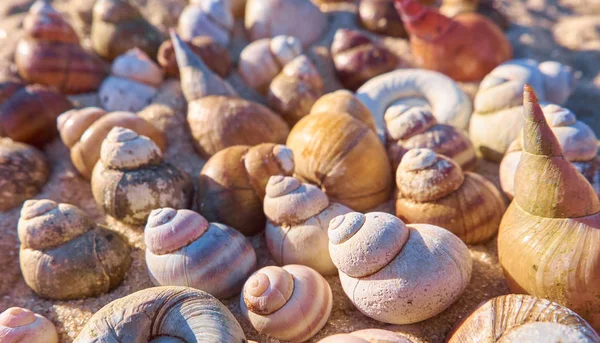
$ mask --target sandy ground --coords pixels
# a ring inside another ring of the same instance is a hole
[[[78,176],[68,157],[68,150],[58,139],[46,146],[44,150],[52,165],[51,179],[36,198],[47,198],[77,205],[97,221],[105,223],[125,236],[132,247],[133,264],[124,282],[110,293],[96,298],[73,301],[51,301],[39,298],[25,285],[20,273],[18,259],[19,246],[16,230],[20,207],[0,214],[0,263],[2,270],[0,281],[0,312],[11,306],[27,307],[47,317],[56,324],[63,342],[71,342],[93,313],[109,302],[138,290],[152,286],[145,269],[143,237],[142,228],[126,227],[105,216],[93,200],[89,183]],[[519,1],[514,0],[503,4],[503,8],[513,23],[507,32],[515,50],[515,57],[531,57],[539,60],[554,59],[572,66],[577,72],[577,88],[566,105],[600,134],[600,122],[597,118],[600,105],[600,0],[541,0]],[[463,318],[482,301],[508,292],[497,257],[495,238],[486,244],[470,247],[473,260],[473,274],[471,282],[463,296],[445,312],[431,319],[417,324],[392,326],[377,322],[364,316],[352,305],[343,292],[337,277],[327,277],[333,291],[334,304],[329,323],[310,341],[316,341],[331,334],[377,327],[404,333],[419,342],[442,342],[454,325]],[[204,163],[193,151],[190,134],[185,127],[185,104],[176,81],[167,81],[155,102],[171,106],[154,105],[139,114],[166,132],[169,143],[166,159],[196,177]],[[23,17],[32,0],[1,0],[0,5],[0,75],[12,71],[11,61]],[[153,23],[164,29],[175,24],[177,15],[187,2],[182,0],[136,0]],[[74,5],[65,0],[54,0],[56,7],[68,13],[72,22],[83,35],[90,28],[86,25],[93,0],[73,1]],[[263,342],[278,342],[273,339],[259,335],[244,321],[239,312],[239,297],[234,297],[223,301],[241,323],[248,338]],[[250,239],[258,255],[259,267],[274,264],[266,250],[264,236],[260,234]],[[406,41],[386,39],[386,43],[410,64],[410,57]],[[497,182],[497,165],[480,161],[477,171]],[[353,17],[350,12],[337,15],[333,25],[353,26]],[[95,95],[85,95],[72,98],[82,105],[94,105]],[[463,86],[471,95],[476,91],[477,85],[469,84]],[[327,77],[329,91],[338,85]],[[312,58],[323,53],[323,48],[311,52]],[[243,44],[242,40],[231,50],[238,51]],[[327,62],[319,66],[326,71]],[[330,35],[322,41],[328,43]]]

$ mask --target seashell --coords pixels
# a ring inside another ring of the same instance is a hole
[[[504,63],[496,68],[484,78],[475,97],[474,104],[474,112],[471,118],[469,130],[470,137],[475,146],[478,153],[484,158],[496,162],[500,162],[509,146],[518,136],[523,126],[522,111],[522,89],[525,84],[530,84],[539,96],[540,101],[553,103],[559,105],[563,103],[574,88],[572,72],[570,68],[557,62],[551,61],[540,63],[530,59],[518,59]],[[488,134],[491,127],[495,128],[493,135]],[[546,70],[554,70],[553,74],[547,75]]]
[[[205,36],[193,37],[189,42],[186,42],[194,53],[204,60],[210,69],[221,77],[226,77],[229,73],[231,69],[231,61],[227,49],[214,41],[212,38]],[[174,47],[171,40],[167,40],[160,46],[157,59],[160,66],[165,69],[167,76],[174,77],[179,77],[180,75],[176,59]]]
[[[109,113],[99,108],[90,107],[79,110],[74,110],[66,112],[60,115],[57,120],[57,124],[61,139],[66,146],[70,148],[71,161],[75,167],[83,177],[90,180],[93,169],[100,157],[101,147],[102,142],[107,136],[110,130],[117,126],[133,130],[139,134],[151,138],[159,147],[163,153],[166,149],[166,142],[163,133],[154,126],[143,119],[130,112],[115,112]]]
[[[69,110],[73,107],[70,101],[62,94],[52,88],[40,85],[25,85],[19,82],[6,81],[8,82],[0,82],[0,137],[8,137],[16,141],[40,147],[47,143],[56,137],[57,132],[55,128],[56,118],[65,111]]]
[[[596,267],[600,257],[599,243],[600,239],[600,201],[593,188],[581,173],[565,158],[558,140],[548,125],[531,86],[525,85],[523,99],[525,123],[523,134],[523,151],[515,176],[515,198],[504,215],[499,229],[498,244],[499,260],[504,270],[510,288],[513,292],[525,293],[544,298],[570,308],[587,320],[597,331],[600,327],[600,269]]]
[[[188,210],[177,210],[170,208],[154,209],[150,215],[144,231],[146,250],[146,262],[150,278],[155,286],[186,286],[202,290],[218,298],[225,298],[235,295],[240,292],[245,281],[256,268],[256,254],[250,243],[242,234],[228,226],[216,223],[208,223],[205,218],[195,212]]]
[[[353,212],[334,218],[329,225],[329,249],[331,257],[339,272],[342,288],[353,304],[365,315],[382,322],[394,324],[408,324],[422,321],[441,313],[459,298],[469,283],[472,269],[472,262],[468,248],[461,240],[449,231],[437,226],[425,224],[414,224],[407,226],[395,216],[381,212],[375,212],[364,214]]]
[[[296,264],[304,265],[312,268],[323,275],[337,275],[337,270],[329,255],[327,229],[330,220],[338,216],[351,212],[351,209],[341,204],[331,203],[323,191],[313,185],[302,183],[296,178],[277,175],[270,178],[266,188],[266,196],[264,200],[264,212],[268,219],[265,231],[267,247],[273,258],[279,265]]]
[[[399,334],[390,331],[379,329],[365,329],[363,330],[355,331],[348,334],[337,334],[329,336],[317,342],[319,343],[413,343],[413,341]]]
[[[0,341],[4,343],[16,343],[20,342],[37,343],[58,343],[58,335],[54,324],[44,317],[27,309],[16,307],[10,307],[0,314]]]
[[[230,1],[222,0],[194,0],[186,7],[185,7],[179,18],[178,27],[178,31],[182,39],[190,41],[193,37],[203,36],[207,36],[211,38],[216,42],[224,46],[228,46],[230,39],[234,24],[234,20],[231,12]]]
[[[261,334],[267,335],[276,339],[294,342],[303,342],[308,340],[324,327],[330,315],[332,307],[332,293],[329,284],[319,273],[308,267],[300,265],[289,265],[282,267],[270,266],[262,268],[253,274],[245,283],[240,300],[241,313],[251,325]]]
[[[444,75],[437,72],[419,69],[402,69],[378,76],[365,83],[356,93],[358,98],[371,112],[374,116],[379,137],[384,141],[386,129],[384,115],[388,107],[395,104],[401,104],[409,106],[429,107],[438,122],[442,124],[451,125],[464,130],[468,127],[470,117],[473,110],[470,100],[461,88],[451,79]]]
[[[103,61],[98,57],[84,50],[80,45],[79,39],[73,28],[66,22],[62,15],[55,10],[49,3],[43,0],[38,0],[33,5],[24,20],[23,27],[26,35],[19,41],[15,55],[15,61],[19,75],[29,83],[34,83],[54,87],[63,93],[68,94],[90,92],[96,90],[107,75],[107,69]]]
[[[577,170],[582,173],[594,188],[595,192],[600,196],[600,173],[597,155],[598,145],[598,140],[595,134],[591,128],[583,122],[579,121],[571,111],[554,104],[550,104],[542,108],[547,121],[550,127],[557,139],[562,149],[564,157],[573,164]],[[521,139],[516,139],[509,147],[500,165],[500,180],[503,190],[508,197],[512,199],[514,195],[514,181],[516,169],[522,154],[523,147],[522,136]]]
[[[103,58],[111,61],[130,50],[136,47],[143,51],[149,56],[156,56],[159,48],[164,39],[163,34],[143,17],[138,8],[132,5],[129,0],[97,0],[93,9],[93,17],[91,29],[91,34],[92,46],[95,52]]]
[[[26,200],[32,198],[40,191],[47,181],[49,176],[49,167],[46,159],[43,153],[35,148],[22,143],[15,142],[8,138],[0,138],[0,211],[7,211],[18,206]]]
[[[366,29],[374,33],[401,38],[406,38],[407,34],[399,14],[395,9],[393,0],[360,0],[358,10],[360,24]]]
[[[303,48],[307,48],[321,37],[326,31],[328,24],[327,16],[314,4],[310,1],[302,0],[247,0],[244,25],[249,38],[251,41],[283,35],[296,37],[300,41]]]
[[[195,342],[211,343],[234,342],[245,342],[246,338],[241,327],[229,310],[221,303],[211,295],[205,292],[186,287],[167,286],[150,288],[138,291],[122,298],[117,299],[106,305],[92,316],[80,333],[75,339],[74,343],[86,343],[96,341],[127,341],[133,337],[137,340],[150,343],[169,342]]]
[[[118,126],[112,128],[102,143],[100,157],[93,170],[91,180],[92,192],[97,204],[109,215],[122,222],[132,225],[139,225],[144,224],[153,209],[165,207],[172,207],[176,209],[190,208],[193,197],[193,185],[189,176],[183,171],[168,163],[164,163],[162,154],[158,146],[148,137],[139,135],[134,131]]]
[[[491,182],[484,177],[470,172],[463,172],[459,165],[450,158],[440,155],[429,149],[412,149],[405,154],[397,170],[396,181],[398,192],[396,203],[396,214],[399,218],[408,223],[423,223],[441,226],[455,234],[467,244],[477,244],[487,241],[495,235],[506,208],[502,195]]]
[[[473,169],[477,161],[475,149],[467,134],[450,125],[439,124],[431,112],[427,107],[412,107],[402,104],[389,106],[384,115],[387,128],[386,134],[387,138],[388,154],[392,164],[392,169],[396,170],[403,157],[410,149],[421,148],[430,149],[439,154],[449,157],[455,161],[465,170]]]
[[[396,69],[399,62],[399,58],[386,48],[376,43],[366,35],[359,31],[341,28],[336,31],[331,48],[331,53],[334,63],[337,75],[344,87],[355,90],[372,78]]]
[[[291,131],[286,144],[293,152],[295,157],[295,175],[302,179],[315,184],[322,188],[331,200],[349,207],[358,211],[364,211],[374,207],[388,200],[391,192],[392,175],[388,158],[384,147],[373,132],[362,122],[345,113],[328,112],[309,115],[300,120]]]
[[[600,342],[600,337],[588,323],[578,315],[567,308],[547,300],[525,295],[510,294],[491,299],[482,304],[472,313],[460,323],[448,337],[447,343],[481,343],[540,342],[557,343],[561,342],[584,343],[595,343]]]
[[[353,93],[347,90],[339,90],[334,92],[328,93],[319,98],[314,104],[311,109],[310,114],[314,114],[330,112],[340,112],[348,114],[364,123],[366,125],[374,132],[376,132],[375,122],[373,116],[368,108],[360,101],[357,98]]]
[[[294,157],[291,150],[284,146],[266,143],[252,147],[246,146],[233,146],[220,151],[211,157],[204,166],[200,174],[197,201],[197,207],[202,215],[210,221],[222,223],[230,226],[246,235],[254,235],[264,229],[266,220],[263,210],[263,201],[267,184],[271,175],[292,175],[294,168]]]
[[[468,13],[473,12],[486,17],[497,25],[500,29],[505,30],[509,27],[510,23],[508,19],[505,15],[499,8],[500,6],[500,2],[496,0],[442,0],[442,4],[440,8],[440,13],[448,17],[453,17],[463,13]]]
[[[309,113],[313,105],[323,93],[323,80],[316,67],[306,55],[301,55],[285,65],[281,73],[270,84],[266,100],[269,107],[282,116],[292,128],[298,121]]]
[[[286,64],[302,54],[302,47],[301,43],[296,37],[281,35],[270,38],[266,38],[257,40],[247,45],[241,52],[238,64],[238,72],[246,84],[251,88],[262,94],[266,94],[269,86],[273,80],[282,70]]]
[[[21,270],[26,284],[41,297],[57,300],[67,300],[98,296],[108,292],[120,284],[131,264],[130,250],[124,239],[118,234],[94,223],[77,207],[67,204],[58,204],[51,200],[29,200],[24,203],[18,223],[18,236],[21,244],[19,257]]]
[[[111,76],[105,79],[100,88],[98,94],[102,107],[108,111],[126,111],[135,112],[140,111],[151,103],[163,79],[163,71],[141,50],[135,48],[116,58],[112,65]]]
[[[487,74],[500,64],[512,58],[513,52],[509,41],[500,28],[487,18],[472,12],[462,13],[452,18],[447,17],[436,10],[424,6],[413,0],[395,0],[395,4],[410,38],[411,49],[418,65],[423,68],[434,70],[445,74],[457,81],[480,81]]]

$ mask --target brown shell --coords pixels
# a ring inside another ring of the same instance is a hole
[[[298,176],[308,181],[319,185],[334,202],[338,202],[358,211],[365,211],[389,199],[392,187],[392,176],[389,161],[384,147],[375,133],[360,121],[345,113],[320,113],[306,116],[296,124],[290,133],[286,145],[294,152],[296,167],[295,171]]]
[[[495,23],[499,27],[504,30],[506,30],[510,24],[509,20],[506,16],[500,9],[500,2],[497,0],[443,0],[440,8],[440,12],[447,16],[452,17],[462,13],[475,12],[486,17]]]
[[[333,112],[339,112],[346,113],[361,121],[376,133],[376,127],[373,115],[369,109],[351,92],[347,90],[339,90],[324,95],[317,100],[311,109],[310,114]]]
[[[232,67],[229,55],[227,49],[216,42],[208,36],[199,36],[192,39],[188,44],[192,51],[200,57],[206,64],[209,68],[223,78],[227,77]],[[179,77],[179,68],[177,64],[174,48],[171,40],[164,41],[159,49],[157,59],[160,66],[165,69],[166,75],[173,77]]]
[[[34,145],[39,147],[52,140],[57,135],[56,124],[57,117],[62,113],[71,109],[73,104],[63,95],[54,89],[39,85],[32,85],[26,86],[22,84],[13,82],[0,83],[0,137],[8,137],[16,141]]]
[[[403,38],[407,38],[407,33],[400,17],[394,6],[394,0],[360,0],[358,12],[361,26],[372,32],[389,36]]]
[[[7,138],[0,139],[0,181],[0,195],[0,211],[7,211],[19,205],[24,201],[35,196],[42,188],[48,179],[49,175],[49,167],[46,159],[43,153],[32,147],[22,143],[15,142]]]
[[[189,124],[197,152],[203,157],[207,158],[228,147],[239,145],[248,145],[252,146],[263,143],[284,143],[289,131],[288,126],[282,118],[264,106],[241,98],[222,96],[207,96],[189,103],[187,120]]]

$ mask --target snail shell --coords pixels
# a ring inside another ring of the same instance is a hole
[[[505,30],[509,27],[510,23],[504,14],[499,10],[499,1],[495,0],[442,0],[442,4],[439,11],[446,16],[453,17],[461,13],[475,12],[486,17],[495,23],[499,27],[504,30]]]
[[[144,224],[152,210],[163,207],[184,208],[190,208],[193,197],[193,185],[189,176],[183,171],[163,161],[162,153],[156,144],[146,136],[140,136],[134,131],[121,127],[113,127],[102,143],[100,158],[93,171],[91,181],[93,195],[98,205],[104,209],[106,213],[118,220],[128,224],[137,225]]]
[[[346,334],[338,334],[330,336],[318,341],[318,343],[413,343],[413,341],[399,334],[390,331],[379,329],[365,329]]]
[[[136,112],[141,110],[150,104],[158,89],[163,79],[163,72],[141,49],[135,48],[116,58],[112,66],[111,73],[112,75],[105,79],[100,88],[98,94],[102,107],[109,111],[125,111]]]
[[[34,3],[24,21],[23,27],[26,35],[19,41],[15,55],[15,62],[20,76],[30,83],[35,83],[54,87],[64,93],[82,93],[96,90],[107,74],[107,69],[103,61],[98,57],[89,53],[79,45],[79,39],[74,30],[54,8],[47,1],[39,0]]]
[[[117,57],[136,47],[142,50],[149,56],[156,56],[159,47],[164,39],[162,33],[145,19],[137,8],[132,5],[128,0],[97,0],[93,9],[93,17],[91,29],[91,34],[92,46],[95,52],[103,58],[112,61]]]
[[[171,208],[154,209],[150,215],[144,231],[146,250],[146,262],[152,282],[158,286],[186,286],[202,290],[218,298],[226,298],[239,293],[245,281],[256,268],[256,256],[251,244],[242,234],[228,226],[216,223],[209,223],[198,213],[188,210],[175,210]]]
[[[323,275],[337,275],[337,270],[329,255],[327,230],[329,221],[335,217],[351,212],[351,208],[335,203],[330,203],[324,192],[314,185],[303,183],[292,177],[277,175],[270,178],[266,188],[266,196],[264,200],[264,212],[268,219],[265,231],[267,246],[273,258],[279,265],[294,264],[307,265]]]
[[[242,292],[240,304],[242,314],[258,332],[280,340],[296,342],[303,342],[308,340],[316,334],[327,323],[332,309],[332,293],[329,284],[319,273],[308,267],[300,265],[288,265],[283,267],[270,266],[262,268],[253,274],[246,282]]]
[[[133,130],[139,134],[150,138],[160,147],[161,151],[166,151],[166,142],[163,133],[154,126],[143,119],[130,112],[115,112],[109,113],[99,108],[89,107],[79,110],[72,110],[64,113],[58,117],[57,124],[61,139],[66,146],[70,148],[71,161],[75,167],[84,178],[90,179],[94,167],[100,158],[101,146],[102,142],[106,137],[111,129],[117,126]]]
[[[183,11],[180,15],[178,25],[178,31],[183,40],[188,40],[200,36],[206,36],[210,37],[216,42],[224,46],[229,44],[231,34],[234,24],[234,20],[232,15],[229,1],[223,0],[193,0]]]
[[[496,234],[502,217],[507,208],[501,194],[492,183],[482,176],[474,173],[463,172],[456,162],[429,149],[412,149],[405,154],[397,170],[396,177],[396,183],[398,187],[398,196],[396,202],[396,213],[399,218],[408,223],[425,223],[441,226],[455,234],[467,244],[477,244],[488,240]]]
[[[266,143],[252,147],[246,146],[235,146],[227,148],[213,155],[204,166],[200,174],[198,191],[197,204],[200,213],[210,221],[223,223],[232,227],[247,235],[252,235],[264,230],[266,220],[263,210],[263,201],[267,184],[271,175],[292,175],[294,168],[294,157],[292,151],[285,146]]]
[[[246,341],[242,328],[228,309],[214,297],[205,292],[186,287],[167,286],[144,289],[113,301],[105,306],[93,315],[73,342],[77,343],[123,341],[131,340],[134,336],[136,341],[156,343],[161,342],[201,342],[205,343],[242,342]]]
[[[515,176],[515,197],[502,219],[498,239],[499,260],[505,272],[509,286],[514,293],[525,293],[544,298],[570,308],[588,321],[597,331],[600,327],[600,270],[597,266],[600,259],[600,201],[593,188],[581,173],[565,158],[558,140],[548,125],[532,88],[526,84],[523,97],[525,124],[523,134],[523,151]]]
[[[328,112],[309,115],[300,120],[291,131],[286,144],[294,153],[296,166],[295,172],[298,177],[320,186],[333,201],[347,206],[358,211],[364,211],[374,207],[388,200],[391,192],[392,175],[388,158],[384,147],[373,132],[365,124],[345,113]]]
[[[375,33],[400,38],[406,38],[407,34],[399,14],[395,9],[393,0],[360,0],[359,4],[358,13],[361,25],[368,30]]]
[[[299,120],[309,113],[313,105],[323,93],[323,79],[314,65],[307,56],[303,55],[298,57],[286,64],[281,73],[276,77],[270,85],[266,100],[269,107],[281,115],[292,128],[298,120]]]
[[[0,195],[0,211],[7,211],[19,205],[24,201],[35,196],[45,184],[49,176],[49,167],[46,159],[42,152],[32,147],[22,143],[15,142],[7,138],[0,138]]]
[[[357,98],[353,93],[347,90],[340,90],[325,94],[316,101],[311,109],[310,114],[324,113],[327,112],[346,113],[359,120],[369,127],[372,131],[376,131],[375,121],[369,109],[360,101]]]
[[[253,41],[264,38],[274,37],[280,35],[292,36],[297,37],[301,43],[303,48],[307,48],[321,37],[327,28],[327,16],[314,4],[310,1],[302,0],[247,0],[244,25],[250,40]]]
[[[266,38],[257,40],[247,45],[241,52],[238,64],[238,72],[246,84],[253,89],[262,94],[266,93],[271,82],[282,70],[286,64],[302,54],[302,47],[301,42],[296,37],[281,35],[270,38]]]
[[[422,107],[411,107],[401,104],[389,106],[384,116],[387,128],[388,155],[391,161],[393,170],[396,170],[406,152],[415,148],[426,148],[453,159],[465,170],[473,169],[477,161],[475,149],[467,134],[450,125],[439,124],[429,109]]]
[[[41,297],[59,300],[66,300],[97,296],[110,291],[120,284],[131,263],[130,251],[126,242],[117,233],[92,223],[86,215],[77,207],[67,204],[59,204],[50,200],[29,200],[24,203],[18,225],[18,234],[21,245],[19,258],[22,273],[27,285]]]
[[[499,163],[509,146],[518,136],[523,126],[522,111],[522,89],[525,84],[530,84],[536,92],[540,100],[560,105],[565,102],[574,87],[572,74],[570,68],[557,62],[551,61],[540,63],[530,59],[517,59],[505,63],[497,67],[488,74],[481,83],[474,101],[474,112],[471,118],[469,130],[470,137],[476,148],[477,152],[485,158]],[[490,128],[494,128],[494,134],[490,135]]]
[[[229,73],[231,69],[231,61],[227,49],[214,41],[211,37],[201,36],[193,38],[187,43],[193,52],[206,62],[207,65],[210,69],[221,77],[226,77]],[[165,71],[168,76],[173,77],[179,77],[180,73],[175,54],[175,50],[171,40],[167,40],[160,46],[157,58],[159,64]]]
[[[411,50],[416,58],[417,64],[422,68],[435,70],[445,74],[457,81],[478,81],[500,64],[512,58],[513,52],[509,41],[500,28],[487,18],[474,13],[462,13],[452,18],[448,18],[436,10],[424,6],[413,0],[395,0],[396,7],[402,18],[406,29],[410,36]]]
[[[334,218],[329,225],[329,249],[332,260],[339,270],[342,288],[355,306],[364,314],[376,320],[393,324],[406,324],[420,322],[441,313],[459,298],[469,283],[472,269],[472,260],[468,249],[462,241],[449,231],[437,226],[424,224],[414,224],[407,226],[395,216],[381,212],[375,212],[364,214],[353,212]]]
[[[448,77],[437,72],[420,69],[402,69],[378,76],[365,83],[362,87],[357,90],[357,98],[364,103],[374,116],[377,127],[377,132],[381,139],[385,139],[386,126],[384,116],[388,107],[394,104],[403,104],[409,106],[429,107],[439,123],[451,125],[464,130],[468,127],[470,117],[473,111],[471,102],[468,97],[456,83]]]
[[[547,300],[525,295],[511,294],[494,298],[482,304],[461,323],[455,329],[448,337],[447,343],[485,343],[540,342],[557,343],[561,342],[584,343],[595,343],[600,342],[600,337],[588,323],[574,312],[567,308]]]
[[[64,95],[52,88],[40,85],[27,85],[17,82],[0,82],[0,137],[8,137],[16,141],[34,145],[40,147],[55,138],[57,134],[56,126],[56,118],[62,113],[71,109],[73,105]]]
[[[357,30],[343,29],[343,28],[336,31],[331,48],[331,52],[333,59],[337,75],[344,87],[354,90],[358,89],[362,84],[376,76],[389,72],[395,69],[399,62],[398,57],[384,47],[375,43],[371,38]]]
[[[44,317],[33,312],[27,309],[16,307],[10,307],[0,314],[0,341],[4,343],[16,343],[20,342],[37,343],[58,343],[58,335],[54,324]]]
[[[598,144],[598,140],[595,134],[591,128],[583,122],[579,121],[571,111],[554,104],[549,104],[542,109],[547,120],[563,151],[564,157],[572,163],[587,179],[592,185],[597,194],[600,195],[600,173],[597,156]],[[523,147],[522,136],[521,139],[516,139],[510,146],[500,165],[500,180],[502,188],[507,196],[512,199],[514,195],[514,180],[515,174],[522,152]]]

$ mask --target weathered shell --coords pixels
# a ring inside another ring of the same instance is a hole
[[[227,46],[230,40],[231,32],[233,28],[234,20],[230,8],[229,1],[223,0],[204,0],[200,1],[193,1],[184,9],[179,18],[178,27],[178,32],[184,40],[190,40],[195,37],[202,36],[208,36],[223,46]]]
[[[16,307],[10,307],[0,314],[0,341],[4,343],[16,343],[20,342],[35,343],[58,343],[58,335],[54,324],[44,317],[34,313],[27,309]]]
[[[205,36],[202,36],[193,38],[187,43],[193,52],[206,62],[207,66],[221,77],[226,77],[229,73],[231,69],[231,61],[227,49],[219,44],[209,37]],[[173,77],[179,77],[180,73],[175,54],[175,49],[171,40],[166,40],[160,47],[157,58],[159,65],[164,68],[167,75]]]

